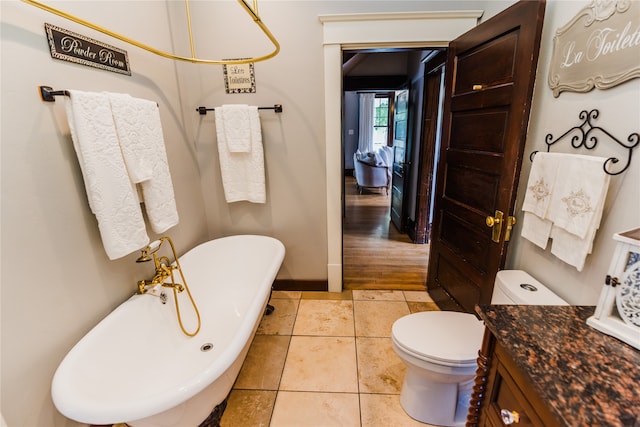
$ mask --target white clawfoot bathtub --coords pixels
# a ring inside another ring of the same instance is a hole
[[[197,246],[178,258],[188,285],[198,306],[202,320],[201,332],[191,338],[183,334],[177,321],[173,293],[166,287],[146,294],[133,296],[114,310],[73,347],[58,367],[52,382],[52,396],[56,407],[65,416],[76,421],[91,424],[127,423],[131,426],[168,426],[195,427],[204,421],[215,407],[227,397],[239,372],[258,325],[265,311],[273,282],[283,261],[285,250],[281,242],[271,237],[252,235],[240,235],[216,239]],[[185,292],[178,294],[183,321],[187,329],[194,330],[197,321]],[[163,290],[168,300],[163,304],[159,295]]]

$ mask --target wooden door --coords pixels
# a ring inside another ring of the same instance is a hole
[[[523,154],[536,69],[545,5],[544,0],[522,0],[453,41],[449,46],[445,81],[445,99],[440,156],[436,180],[435,207],[427,282],[429,292],[441,305],[451,297],[464,311],[473,312],[475,304],[490,302],[495,274],[504,265],[507,243],[507,222],[512,213]],[[496,217],[496,211],[503,211],[502,228],[494,242],[492,234],[494,228],[487,227],[487,217]]]
[[[406,161],[406,157],[409,153],[407,142],[409,92],[407,89],[396,92],[394,104],[393,125],[393,157],[391,191],[391,221],[400,232],[404,232],[406,213],[406,204],[404,198],[404,190],[406,179],[409,175],[408,166],[411,164]]]
[[[414,228],[411,236],[414,243],[420,244],[429,243],[432,218],[431,214],[436,153],[439,141],[438,126],[441,119],[440,112],[442,106],[441,88],[444,77],[444,67],[447,55],[445,51],[438,51],[425,63],[424,78],[422,127],[418,169],[418,190],[416,200],[416,211]]]

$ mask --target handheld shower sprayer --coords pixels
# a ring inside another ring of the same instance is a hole
[[[162,240],[155,240],[147,245],[147,246],[141,249],[141,256],[135,261],[139,263],[151,261],[153,259],[152,257],[159,249],[162,243]]]
[[[159,285],[173,289],[174,298],[177,316],[180,327],[185,335],[190,336],[194,336],[199,332],[201,325],[201,321],[199,312],[188,286],[178,259],[173,242],[168,236],[166,236],[152,242],[141,250],[141,256],[135,261],[139,263],[154,260],[155,274],[151,281],[142,280],[138,281],[138,294],[146,294],[149,288]],[[197,318],[197,326],[195,332],[189,332],[185,329],[180,312],[180,307],[178,303],[178,292],[184,292],[186,289],[188,296]],[[156,254],[165,241],[169,243],[174,261],[173,265],[167,256],[157,256]],[[175,279],[174,270],[178,271],[182,283],[178,283]]]

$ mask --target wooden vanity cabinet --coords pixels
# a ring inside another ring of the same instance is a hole
[[[519,426],[552,427],[561,425],[551,413],[543,401],[534,391],[527,379],[504,349],[496,340],[492,333],[486,328],[482,348],[479,353],[478,366],[467,423],[467,427],[485,426],[494,427],[499,427],[507,425]],[[514,418],[512,423],[504,422],[502,414],[503,410],[511,413]]]

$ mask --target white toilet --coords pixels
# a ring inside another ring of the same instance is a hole
[[[463,426],[466,420],[472,387],[477,367],[477,359],[483,336],[484,324],[473,314],[448,311],[431,311],[411,314],[398,319],[392,326],[392,347],[407,366],[406,374],[402,388],[400,399],[401,405],[407,414],[418,421],[439,426]],[[491,304],[546,305],[568,305],[566,302],[524,271],[518,270],[505,270],[497,272]]]

